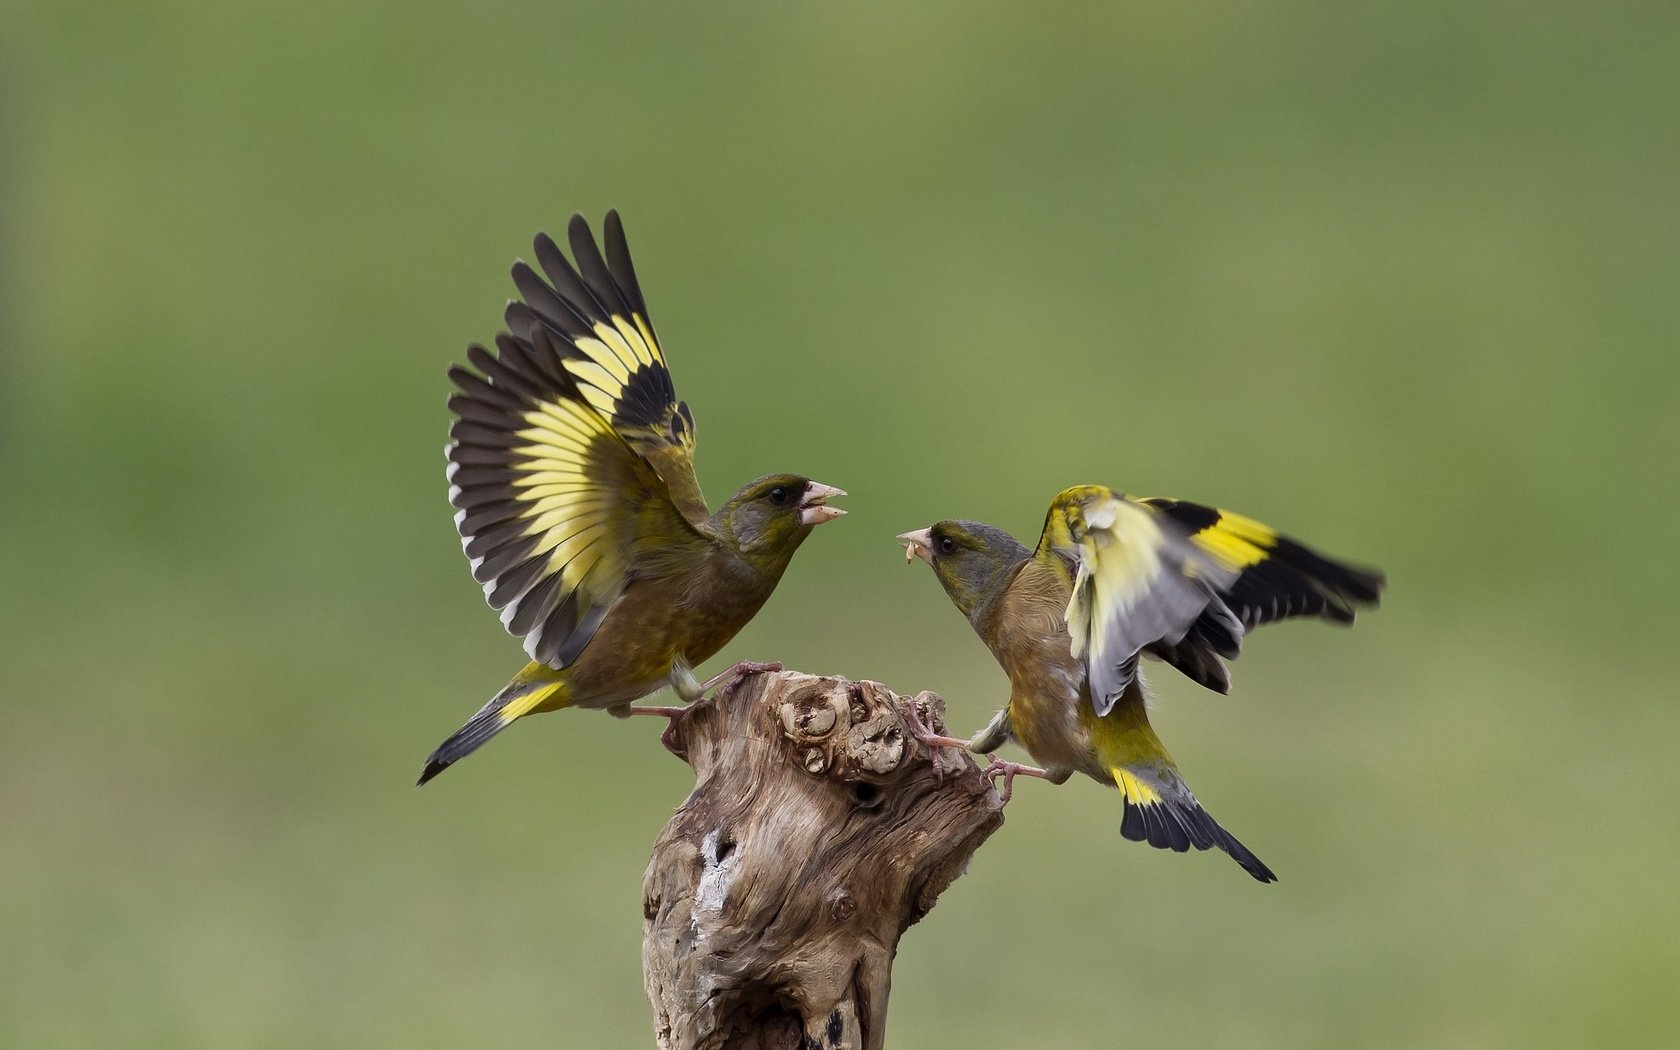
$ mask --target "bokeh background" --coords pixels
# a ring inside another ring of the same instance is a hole
[[[1680,715],[1672,684],[1680,395],[1680,97],[1673,4],[1423,3],[900,5],[269,4],[166,0],[140,5],[27,2],[7,8],[0,78],[0,648],[0,1044],[12,1047],[651,1046],[639,974],[640,882],[650,841],[690,784],[647,721],[568,712],[528,722],[422,792],[411,788],[423,757],[522,661],[466,573],[444,500],[445,366],[493,330],[532,231],[619,206],[678,381],[699,417],[701,478],[713,500],[768,470],[797,470],[851,490],[850,517],[816,534],[764,615],[724,653],[942,692],[965,732],[1003,700],[1003,678],[922,567],[905,567],[892,535],[948,515],[989,519],[1029,537],[1057,489],[1084,480],[1223,503],[1391,574],[1390,599],[1350,633],[1308,623],[1266,629],[1239,663],[1229,699],[1158,674],[1158,725],[1206,805],[1283,877],[1263,888],[1218,854],[1164,855],[1119,839],[1117,797],[1088,783],[1022,785],[1005,826],[901,948],[891,1017],[893,1046],[1672,1046],[1680,1039]]]

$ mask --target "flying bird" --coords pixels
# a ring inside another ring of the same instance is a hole
[[[1003,777],[1005,801],[1014,775],[1026,773],[1061,784],[1077,771],[1119,789],[1123,798],[1122,836],[1174,851],[1219,847],[1261,883],[1276,881],[1273,872],[1211,817],[1192,793],[1149,722],[1140,656],[1164,660],[1200,684],[1223,694],[1230,686],[1225,660],[1237,656],[1247,631],[1274,620],[1304,616],[1351,624],[1358,606],[1376,604],[1386,581],[1382,573],[1334,561],[1252,519],[1218,509],[1172,499],[1133,498],[1098,485],[1067,488],[1051,503],[1038,545],[1030,549],[1000,528],[972,521],[949,520],[900,536],[908,558],[927,561],[950,598],[1010,676],[1010,699],[993,721],[967,742],[936,734],[923,724],[910,728],[931,749],[957,747],[988,754],[1010,739],[1022,744],[1042,769],[994,759],[985,773]]]
[[[673,714],[675,709],[629,706],[667,684],[689,703],[718,681],[700,682],[692,669],[717,653],[758,613],[813,527],[845,513],[826,501],[845,492],[796,474],[770,474],[740,488],[715,514],[709,511],[694,471],[695,425],[688,403],[678,399],[634,270],[619,215],[607,212],[603,254],[581,214],[569,224],[570,262],[551,238],[538,233],[533,246],[541,274],[521,260],[511,270],[520,298],[508,303],[494,352],[476,344],[467,349],[470,367],[454,366],[447,476],[455,522],[474,577],[509,633],[520,639],[531,661],[428,758],[418,783],[424,784],[522,716],[570,707],[605,708],[616,714]]]

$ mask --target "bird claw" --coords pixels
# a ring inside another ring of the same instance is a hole
[[[671,717],[667,725],[662,732],[659,739],[663,747],[671,753],[680,757],[686,758],[686,747],[678,738],[678,730],[681,725],[682,714],[680,713]]]
[[[967,742],[937,733],[924,721],[919,705],[912,701],[905,706],[903,720],[907,731],[928,753],[929,761],[938,783],[943,783],[944,768],[941,751],[946,748],[966,749]]]
[[[1007,804],[1012,795],[1013,780],[1018,775],[1024,775],[1047,778],[1048,774],[1044,769],[999,759],[995,754],[987,754],[988,764],[980,773],[999,794],[1000,805]],[[997,780],[1001,777],[1004,783],[1000,790],[997,786]]]

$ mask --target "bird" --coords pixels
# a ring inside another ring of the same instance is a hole
[[[937,759],[938,748],[958,747],[990,756],[987,779],[1003,778],[1003,802],[1017,773],[1060,783],[1078,771],[1122,792],[1122,837],[1179,852],[1219,847],[1260,883],[1276,882],[1275,874],[1203,809],[1151,725],[1139,657],[1163,660],[1206,688],[1225,694],[1231,683],[1224,661],[1237,656],[1248,630],[1293,616],[1351,624],[1358,606],[1376,605],[1387,580],[1381,572],[1335,561],[1259,522],[1232,512],[1174,499],[1131,497],[1101,485],[1079,485],[1061,491],[1049,506],[1039,541],[1032,549],[995,525],[952,519],[900,535],[908,561],[922,558],[1010,678],[1010,698],[995,718],[969,741],[937,734],[913,713],[910,728]],[[990,754],[1010,739],[1021,744],[1041,767],[1002,761]]]
[[[683,708],[631,707],[633,702],[669,684],[685,703],[693,703],[731,672],[702,683],[692,669],[720,651],[760,610],[812,529],[845,513],[827,502],[845,491],[790,472],[766,475],[741,487],[714,513],[709,511],[694,470],[695,422],[688,404],[678,398],[633,266],[621,218],[609,210],[603,225],[604,256],[584,216],[574,214],[567,229],[571,260],[547,234],[537,233],[533,245],[540,272],[521,260],[511,270],[519,298],[508,301],[495,352],[475,343],[447,373],[454,386],[447,475],[457,531],[474,576],[508,633],[521,640],[530,662],[427,758],[418,783],[423,785],[524,715],[572,707],[676,716]],[[774,669],[744,662],[732,670]]]

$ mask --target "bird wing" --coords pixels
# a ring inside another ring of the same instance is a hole
[[[1257,521],[1225,510],[1173,499],[1149,498],[1139,501],[1157,510],[1186,531],[1191,541],[1224,569],[1236,576],[1219,594],[1246,631],[1264,624],[1292,617],[1315,617],[1339,623],[1352,623],[1357,606],[1376,604],[1387,579],[1381,572],[1335,561]],[[1201,684],[1222,694],[1229,689],[1229,676],[1220,658],[1237,656],[1242,635],[1233,636],[1218,618],[1204,613],[1178,643],[1154,645],[1149,651]]]
[[[448,374],[459,390],[448,402],[456,417],[447,454],[451,504],[459,509],[454,519],[474,575],[510,633],[520,638],[533,661],[563,668],[580,654],[631,577],[639,553],[653,545],[704,542],[691,514],[705,509],[692,473],[692,429],[686,409],[670,395],[670,380],[647,323],[616,217],[609,214],[606,233],[615,268],[607,271],[580,218],[572,222],[573,248],[590,279],[587,284],[562,263],[555,290],[515,268],[515,278],[529,302],[508,306],[510,331],[498,335],[496,354],[476,344],[467,350],[472,369],[455,365]],[[651,431],[660,406],[668,411],[661,440]],[[553,243],[538,237],[538,258],[549,254]],[[600,305],[610,292],[616,297],[610,312]]]
[[[1237,575],[1191,542],[1184,529],[1157,509],[1095,486],[1071,489],[1059,496],[1047,520],[1045,542],[1074,561],[1074,581],[1066,615],[1074,657],[1084,660],[1096,714],[1106,716],[1135,676],[1139,652],[1157,643],[1176,644],[1205,615],[1228,636],[1240,640],[1244,628],[1220,597],[1220,591]],[[1065,527],[1065,538],[1051,535]]]
[[[584,217],[574,214],[567,231],[575,267],[547,234],[538,234],[533,245],[546,280],[522,260],[511,271],[523,301],[511,301],[504,318],[514,337],[526,337],[535,329],[546,331],[558,349],[560,366],[573,381],[583,400],[600,413],[627,444],[651,466],[665,484],[671,500],[695,530],[710,533],[709,512],[694,471],[695,425],[689,406],[676,397],[674,385],[639,286],[618,212],[608,211],[603,228],[604,258]]]
[[[1168,498],[1147,498],[1139,501],[1159,511],[1186,530],[1192,542],[1237,576],[1222,594],[1247,629],[1290,617],[1308,616],[1346,623],[1353,622],[1357,605],[1376,605],[1387,579],[1381,572],[1335,561],[1255,520],[1220,509]]]

